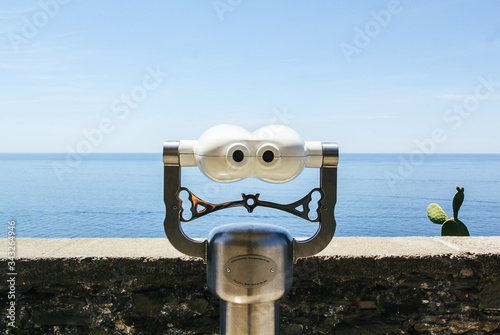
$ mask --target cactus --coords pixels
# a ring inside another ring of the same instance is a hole
[[[464,223],[458,220],[458,213],[461,206],[464,200],[464,188],[457,187],[456,186],[457,192],[454,196],[452,204],[453,206],[453,218],[448,218],[446,214],[443,210],[438,204],[434,203],[430,204],[427,209],[427,214],[430,220],[434,223],[442,225],[441,234],[443,236],[470,236],[469,232],[467,228]]]

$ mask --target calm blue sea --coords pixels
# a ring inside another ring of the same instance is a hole
[[[0,220],[4,222],[0,236],[7,237],[7,221],[16,220],[17,237],[69,238],[80,237],[164,237],[163,224],[165,210],[163,202],[163,166],[161,154],[94,154],[82,157],[82,161],[72,161],[67,165],[65,154],[0,154]],[[460,212],[460,218],[469,228],[471,235],[478,236],[500,235],[500,155],[429,155],[414,157],[402,154],[341,154],[338,172],[338,202],[336,208],[337,236],[440,236],[440,226],[431,223],[426,216],[426,207],[433,202],[440,204],[448,215],[452,217],[452,199],[457,184],[465,188],[465,200]],[[197,168],[183,168],[182,184],[203,199],[215,203],[242,199],[240,193],[260,193],[260,199],[276,202],[291,203],[301,198],[313,188],[319,186],[319,169],[307,169],[297,179],[285,184],[272,184],[253,179],[227,184],[216,183],[203,176]],[[259,207],[251,215],[241,206],[217,212],[183,225],[184,229],[191,237],[206,237],[209,231],[220,224],[251,222],[274,223],[285,227],[295,236],[310,236],[317,230],[317,224],[307,222],[283,212]]]

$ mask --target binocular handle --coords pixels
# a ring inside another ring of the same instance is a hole
[[[312,256],[322,251],[330,242],[334,235],[336,227],[336,223],[334,214],[334,210],[337,198],[337,176],[338,154],[338,145],[334,143],[322,143],[323,149],[323,161],[320,170],[320,188],[323,194],[323,198],[321,199],[319,211],[320,216],[318,231],[311,237],[303,241],[299,241],[294,238],[293,243],[293,258],[294,264],[300,258]]]
[[[181,168],[179,158],[179,142],[164,142],[163,154],[164,166],[164,200],[166,208],[166,216],[164,222],[164,227],[166,235],[171,244],[180,252],[189,256],[198,257],[203,259],[206,264],[207,258],[207,247],[208,243],[206,239],[202,241],[195,240],[186,235],[182,229],[180,220],[182,208],[178,194],[181,187]]]

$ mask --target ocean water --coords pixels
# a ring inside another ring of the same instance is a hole
[[[88,237],[165,237],[163,226],[165,211],[163,200],[163,166],[161,153],[155,154],[95,154],[83,156],[81,161],[71,161],[67,165],[65,154],[0,154],[0,219],[4,224],[0,236],[7,237],[8,220],[15,220],[17,237],[63,238]],[[500,155],[425,155],[411,157],[404,154],[341,154],[338,170],[338,200],[335,211],[337,225],[336,236],[440,236],[440,226],[431,223],[426,216],[426,207],[433,202],[440,204],[448,215],[452,217],[452,200],[456,184],[465,188],[465,200],[460,212],[460,218],[468,227],[472,236],[485,236],[500,235]],[[260,199],[282,203],[291,203],[301,198],[312,189],[319,186],[319,169],[306,169],[296,180],[283,184],[271,184],[251,178],[236,183],[222,184],[211,181],[196,168],[182,168],[182,184],[203,200],[214,203],[241,200],[241,193],[260,193]],[[183,225],[184,230],[190,237],[206,237],[211,229],[221,224],[254,222],[271,223],[286,227],[293,236],[307,237],[313,235],[319,226],[278,210],[257,207],[251,215],[241,206],[216,212]]]

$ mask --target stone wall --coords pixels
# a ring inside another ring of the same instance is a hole
[[[407,238],[336,238],[326,250],[316,257],[300,260],[294,270],[294,286],[282,303],[281,322],[282,334],[500,334],[500,237],[452,238],[434,238],[411,237]],[[218,334],[219,301],[206,289],[205,266],[201,261],[183,258],[163,239],[17,239],[15,266],[15,305],[16,311],[15,328],[9,326],[4,316],[0,326],[0,334]],[[2,315],[7,315],[8,295],[12,285],[5,279],[0,282],[0,304],[3,308]],[[0,268],[7,277],[7,259],[0,257]],[[7,250],[7,239],[0,242],[1,250]]]

